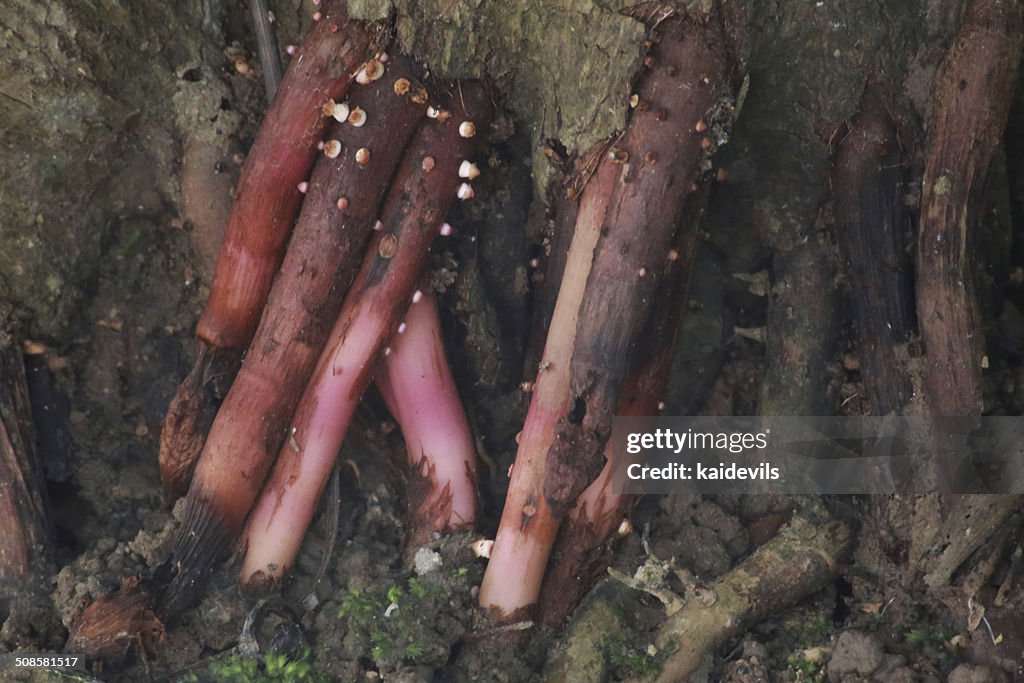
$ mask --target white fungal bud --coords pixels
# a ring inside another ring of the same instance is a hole
[[[471,549],[476,557],[486,558],[490,558],[491,553],[494,543],[494,541],[490,539],[480,539],[471,543]]]
[[[355,159],[357,163],[363,165],[368,163],[370,159],[370,152],[366,147],[358,149],[355,155]]]
[[[403,322],[398,326],[397,331],[398,334],[402,334],[406,331],[407,327],[407,323]]]
[[[423,294],[421,290],[416,290],[412,297],[412,303],[414,304],[419,302],[423,299]]]
[[[343,211],[347,209],[349,205],[349,201],[347,197],[341,196],[337,201],[336,205],[338,209]]]
[[[459,170],[459,177],[472,180],[480,175],[480,171],[476,164],[473,163],[468,160],[464,160],[460,165]]]
[[[384,356],[388,356],[391,354],[392,350],[390,346],[389,346],[384,349],[383,355],[384,353]]]
[[[313,21],[317,22],[321,20],[322,18],[322,13],[318,11],[313,13],[312,17]]]
[[[296,54],[297,50],[297,46],[292,44],[290,44],[286,46],[285,50],[288,55],[292,56]]]
[[[452,235],[453,231],[452,226],[448,223],[443,223],[440,228],[440,236],[448,236]]]
[[[374,225],[373,228],[374,231],[381,231],[383,228],[383,223],[379,220],[377,220]]]
[[[435,166],[435,161],[432,156],[427,156],[423,158],[422,167],[423,172],[430,172]]]
[[[348,104],[344,102],[339,103],[335,103],[332,108],[331,114],[333,118],[340,122],[344,122],[348,120],[350,112],[350,108]]]
[[[384,68],[383,63],[376,59],[372,59],[364,64],[358,72],[355,79],[359,84],[366,85],[375,81],[382,77],[384,73]]]
[[[617,529],[617,533],[619,537],[623,537],[627,536],[632,533],[633,527],[629,518],[624,518]]]
[[[459,133],[461,137],[466,138],[471,138],[475,135],[476,131],[475,124],[471,121],[465,121],[460,124],[459,129]]]
[[[308,191],[309,185],[308,181],[303,181],[297,184],[297,188],[299,192],[304,194]]]
[[[317,149],[321,151],[323,151],[324,150],[326,145],[324,141],[320,140],[317,144]]]
[[[426,114],[429,118],[436,119],[441,111],[433,106],[428,106],[426,110]]]
[[[467,183],[462,183],[459,187],[457,191],[457,197],[461,200],[465,201],[474,197],[475,193],[471,185]]]
[[[381,52],[376,55],[375,59],[383,64],[389,61],[389,54],[385,52]]]
[[[362,127],[366,122],[367,117],[366,112],[357,106],[350,112],[347,119],[350,124],[355,127]]]
[[[338,157],[342,150],[342,145],[340,141],[333,139],[326,142],[323,149],[325,155],[329,158],[333,159]]]

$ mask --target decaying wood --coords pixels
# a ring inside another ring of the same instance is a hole
[[[856,321],[862,378],[876,416],[901,411],[911,397],[911,386],[904,367],[897,362],[896,346],[906,342],[914,327],[914,305],[912,271],[904,242],[907,216],[903,185],[904,172],[894,123],[875,92],[868,88],[862,101],[860,113],[852,120],[833,165],[831,182],[838,242],[849,271],[851,294]]]
[[[411,82],[410,63],[396,56],[390,60],[384,76],[369,85],[355,87],[350,98],[350,110],[362,109],[367,118],[361,127],[339,122],[329,133],[343,148],[335,159],[323,154],[311,178],[299,221],[243,366],[231,388],[209,433],[189,491],[186,516],[173,566],[175,575],[205,572],[213,561],[238,534],[288,431],[288,424],[330,331],[345,294],[362,259],[363,250],[377,220],[381,202],[410,137],[423,117],[426,101],[421,86]],[[161,609],[176,612],[177,602],[192,599],[195,593],[187,587],[195,578],[176,580]],[[410,86],[398,94],[394,86],[402,79]],[[360,149],[368,150],[369,160],[363,164]]]
[[[214,274],[209,300],[196,330],[199,351],[196,364],[170,404],[161,436],[160,456],[166,491],[173,497],[182,493],[220,402],[224,398],[258,324],[302,200],[299,183],[307,180],[317,155],[317,145],[330,119],[322,114],[325,102],[345,96],[353,76],[365,57],[371,38],[360,23],[348,21],[344,1],[326,0],[321,10],[322,20],[315,23],[290,65],[243,166]]]
[[[981,383],[983,336],[974,291],[969,227],[977,222],[976,210],[992,157],[1001,140],[1017,79],[1024,31],[1022,3],[999,0],[971,0],[953,46],[948,53],[933,85],[934,112],[922,185],[921,214],[917,245],[917,314],[927,357],[924,374],[925,399],[932,416],[980,416],[982,408]]]

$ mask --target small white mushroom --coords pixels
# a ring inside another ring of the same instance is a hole
[[[404,322],[400,323],[400,324],[397,329],[397,333],[400,334],[404,334],[404,333],[407,329],[407,324]]]
[[[423,299],[423,294],[421,290],[416,290],[412,297],[412,303],[414,304],[419,302]]]
[[[348,104],[344,102],[339,103],[335,103],[332,108],[331,114],[333,118],[340,122],[344,122],[348,120],[350,112],[350,108]]]
[[[426,114],[429,118],[436,119],[441,111],[433,106],[428,106],[426,110]]]
[[[364,85],[370,84],[383,76],[384,72],[384,67],[382,62],[376,59],[372,59],[364,64],[357,73],[356,78],[357,83]]]
[[[340,141],[333,139],[326,142],[323,149],[325,156],[332,159],[337,158],[340,154],[342,150],[342,145]]]
[[[471,121],[465,121],[460,124],[459,129],[459,133],[461,137],[466,138],[471,138],[475,135],[476,131],[475,124]]]
[[[459,168],[459,177],[471,180],[475,179],[481,174],[476,164],[471,162],[468,160],[463,160]]]
[[[297,188],[299,192],[304,194],[308,191],[309,187],[309,183],[307,181],[303,181],[297,184]]]
[[[422,170],[429,173],[435,166],[435,161],[432,156],[427,156],[423,158],[422,166]]]
[[[490,558],[491,553],[494,543],[494,541],[490,539],[479,539],[471,544],[471,548],[475,556],[483,558]]]
[[[471,185],[467,183],[462,183],[459,187],[457,191],[457,197],[461,200],[465,201],[474,197],[475,193]]]
[[[347,120],[353,127],[362,127],[366,122],[367,117],[366,112],[357,106],[349,112]]]
[[[382,221],[378,220],[374,223],[373,230],[376,231],[380,231],[383,229],[383,225]]]
[[[355,161],[359,164],[364,165],[368,163],[370,159],[370,151],[364,147],[357,150],[355,156]]]
[[[449,236],[453,234],[453,229],[450,224],[446,222],[441,225],[440,230],[440,236]]]

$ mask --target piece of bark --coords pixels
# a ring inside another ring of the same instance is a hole
[[[925,401],[932,416],[967,416],[982,414],[981,382],[983,335],[974,291],[969,227],[978,220],[975,214],[993,154],[1001,141],[1017,78],[1024,32],[1023,4],[998,0],[970,0],[956,38],[935,79],[933,116],[922,185],[921,214],[917,246],[917,314],[927,357],[924,372]]]
[[[906,343],[914,327],[914,302],[912,272],[903,238],[907,217],[903,186],[903,169],[895,125],[876,92],[870,86],[865,92],[860,112],[851,122],[833,164],[831,185],[835,210],[837,239],[848,269],[857,327],[862,378],[875,415],[886,415],[900,411],[910,398],[912,389],[904,367],[897,360],[896,346]]]
[[[361,127],[339,122],[330,134],[342,147],[336,158],[327,146],[309,183],[302,213],[244,364],[226,398],[205,442],[188,494],[184,524],[179,533],[172,573],[177,577],[162,606],[161,614],[174,612],[195,595],[187,586],[196,581],[238,534],[288,431],[288,425],[362,258],[363,250],[377,220],[381,201],[426,106],[426,91],[412,80],[409,61],[393,55],[382,78],[368,85],[355,86],[350,99],[352,113],[359,109],[366,117]]]
[[[356,71],[364,59],[371,39],[361,23],[348,20],[344,1],[326,0],[320,11],[323,19],[316,22],[292,61],[246,159],[235,194],[207,303],[196,330],[199,350],[195,366],[172,399],[161,435],[161,468],[167,493],[172,497],[182,494],[219,404],[225,395],[257,327],[303,197],[298,185],[308,179],[317,155],[317,145],[330,119],[323,111],[328,100],[343,98]]]

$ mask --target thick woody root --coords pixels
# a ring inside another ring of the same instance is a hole
[[[556,542],[555,551],[545,575],[539,605],[541,621],[553,625],[560,624],[573,610],[582,596],[604,572],[610,561],[610,553],[602,550],[625,523],[638,498],[613,491],[613,473],[617,465],[610,441],[604,449],[605,465],[597,479],[585,489],[564,521]],[[699,245],[699,227],[710,193],[709,183],[703,183],[699,191],[689,197],[677,230],[666,278],[666,292],[656,300],[641,343],[634,356],[632,370],[623,387],[617,415],[627,417],[655,416],[659,413],[671,372],[681,316],[688,298],[690,276]]]
[[[330,120],[322,111],[327,100],[343,98],[369,47],[370,37],[361,24],[348,20],[344,1],[326,0],[320,10],[323,19],[315,23],[290,64],[243,166],[214,274],[209,300],[196,330],[199,349],[197,363],[172,400],[161,436],[161,469],[166,493],[173,498],[184,492],[195,461],[220,401],[229,387],[258,324],[303,197],[298,184],[307,180],[317,156],[317,145]]]
[[[912,271],[903,237],[907,216],[902,186],[904,174],[895,125],[875,92],[870,87],[863,97],[860,113],[852,120],[833,164],[831,180],[838,241],[848,268],[857,329],[863,381],[869,395],[874,415],[885,415],[901,411],[911,397],[910,383],[897,359],[896,347],[907,342],[914,327]]]
[[[453,379],[444,349],[436,298],[433,294],[417,291],[403,323],[391,343],[391,353],[384,358],[384,372],[378,374],[376,382],[391,412],[401,427],[413,480],[410,484],[406,548],[413,552],[429,540],[434,533],[473,527],[476,518],[477,502],[476,453],[473,436]]]
[[[934,115],[922,185],[921,215],[917,246],[917,314],[927,357],[924,374],[925,399],[931,414],[941,416],[972,416],[981,414],[982,330],[973,289],[968,228],[977,219],[974,213],[994,153],[1001,140],[1017,80],[1024,29],[1022,3],[999,0],[971,0],[955,41],[936,77],[934,88]]]
[[[917,314],[927,360],[924,371],[924,399],[931,415],[939,416],[979,416],[982,411],[981,380],[983,333],[972,282],[969,226],[977,224],[981,196],[992,157],[1001,142],[1018,74],[1024,38],[1024,5],[993,0],[971,0],[957,36],[935,79],[934,114],[922,185],[921,215],[917,246]],[[915,501],[910,564],[925,576],[925,584],[934,592],[946,586],[958,568],[1020,505],[1016,496],[925,496]],[[944,463],[940,471],[947,479],[964,473],[962,463]],[[942,524],[928,523],[941,518]]]
[[[191,586],[199,581],[211,564],[237,536],[288,431],[288,424],[330,331],[377,220],[380,203],[411,136],[424,116],[426,94],[420,85],[411,84],[409,62],[393,56],[382,76],[372,83],[355,87],[348,106],[357,117],[333,127],[308,187],[302,212],[247,357],[213,424],[188,493],[185,517],[171,562],[157,576],[158,583],[174,580],[161,606],[161,614],[170,614],[195,596]]]
[[[357,403],[368,386],[391,337],[397,332],[416,290],[430,245],[440,232],[442,220],[456,196],[466,199],[472,194],[471,186],[460,178],[460,167],[471,158],[476,129],[483,130],[489,118],[489,105],[482,86],[465,84],[452,98],[452,113],[423,124],[409,149],[382,211],[381,225],[357,279],[346,298],[345,303],[289,427],[289,435],[246,528],[247,549],[240,578],[245,589],[260,594],[276,589],[294,560],[331,471]]]
[[[646,322],[655,293],[670,260],[672,237],[685,199],[694,189],[715,142],[701,133],[709,129],[708,112],[728,94],[729,61],[716,27],[693,18],[672,19],[658,26],[634,102],[632,117],[626,132],[608,148],[582,194],[577,220],[529,411],[521,437],[504,512],[480,594],[481,602],[497,619],[512,619],[536,600],[559,520],[602,468],[602,452],[634,348]]]
[[[755,623],[788,607],[823,588],[832,578],[842,557],[848,551],[849,531],[842,523],[832,522],[819,526],[797,517],[779,535],[710,586],[710,595],[702,591],[689,597],[682,609],[669,617],[659,630],[655,643],[660,653],[667,653],[657,680],[662,683],[685,680],[702,665],[706,656]]]
[[[662,683],[686,681],[722,646],[761,620],[781,611],[823,588],[832,578],[849,545],[849,529],[837,522],[818,525],[798,516],[773,539],[709,586],[684,596],[680,608],[666,619],[656,635],[655,645],[662,669],[655,678]],[[564,641],[566,645],[554,654],[545,671],[546,680],[571,683],[606,679],[608,675],[606,649],[628,625],[629,613],[637,608],[621,587],[606,583],[585,603],[579,619],[570,626]]]

